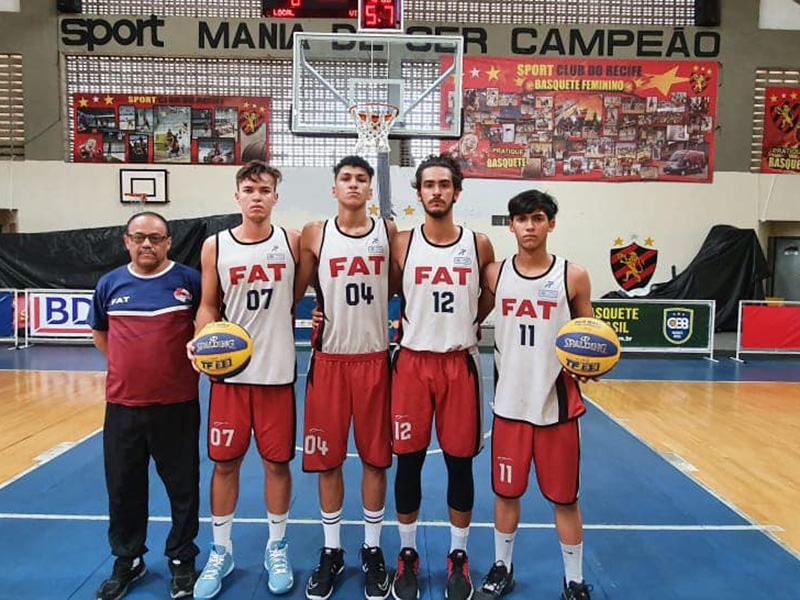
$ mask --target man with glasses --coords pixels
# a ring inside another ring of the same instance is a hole
[[[116,559],[112,573],[97,590],[97,600],[116,600],[125,595],[130,584],[146,574],[144,556],[148,517],[148,469],[151,456],[165,486],[171,507],[172,523],[165,550],[172,576],[171,598],[191,597],[196,578],[195,558],[200,551],[194,542],[199,526],[199,428],[198,375],[186,359],[185,345],[193,337],[195,316],[201,297],[200,275],[197,271],[167,259],[171,241],[168,222],[160,215],[149,211],[136,214],[127,222],[124,242],[130,256],[130,262],[104,275],[97,284],[89,317],[95,345],[107,358],[106,405],[103,446],[110,519],[108,533],[111,550]]]

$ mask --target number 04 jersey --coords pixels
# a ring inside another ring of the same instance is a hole
[[[245,243],[236,239],[230,229],[217,233],[217,269],[222,295],[222,317],[245,328],[253,338],[253,355],[247,368],[238,375],[225,379],[223,383],[259,385],[285,385],[295,382],[296,368],[293,309],[294,305],[295,262],[285,229],[274,225],[268,238],[259,242]]]
[[[372,219],[373,224],[369,233],[362,236],[351,236],[339,230],[336,220],[325,221],[316,276],[316,292],[325,318],[321,332],[317,334],[314,344],[315,350],[335,354],[366,354],[388,350],[388,299],[389,241],[387,226],[383,219]]]
[[[524,421],[540,426],[565,422],[581,415],[586,410],[576,381],[563,371],[555,351],[555,342],[559,329],[572,318],[567,285],[567,260],[553,255],[551,267],[542,275],[533,278],[522,275],[516,270],[515,257],[502,263],[495,292],[495,362],[497,376],[494,403],[494,413],[503,418]]]
[[[417,351],[426,351],[442,353],[468,349],[477,344],[477,316],[480,291],[480,267],[475,233],[462,227],[460,237],[451,244],[444,246],[432,244],[425,238],[423,226],[419,225],[411,231],[404,265],[402,286],[403,298],[401,346]]]

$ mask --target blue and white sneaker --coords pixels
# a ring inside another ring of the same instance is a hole
[[[292,569],[288,554],[288,543],[285,537],[279,540],[274,540],[268,543],[265,549],[264,560],[264,566],[268,573],[268,588],[274,594],[279,595],[288,593],[292,589],[294,581]]]
[[[211,544],[210,554],[207,562],[203,570],[195,584],[193,592],[196,599],[209,599],[214,597],[220,592],[222,585],[222,579],[231,573],[234,567],[234,562],[232,554],[226,551],[225,547],[220,545]]]

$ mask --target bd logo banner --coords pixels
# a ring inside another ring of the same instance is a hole
[[[694,309],[678,308],[665,308],[663,318],[663,329],[664,337],[670,342],[674,344],[682,344],[691,338],[693,327],[694,313]]]

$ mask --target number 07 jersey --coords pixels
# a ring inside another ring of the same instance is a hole
[[[414,350],[442,353],[468,349],[477,344],[477,316],[480,291],[480,270],[475,233],[462,227],[460,237],[450,245],[442,246],[433,244],[425,238],[422,224],[411,230],[403,272],[403,300],[401,346]]]
[[[247,244],[236,239],[230,229],[217,233],[217,270],[222,298],[222,318],[243,326],[253,338],[253,355],[246,369],[238,375],[225,379],[223,383],[258,385],[282,385],[294,383],[296,374],[296,362],[294,332],[294,301],[295,263],[285,230],[275,225],[268,239]]]
[[[493,413],[503,418],[524,421],[541,426],[565,422],[581,415],[585,409],[576,380],[564,373],[555,351],[555,342],[559,329],[572,318],[567,285],[567,260],[553,255],[552,265],[546,273],[535,277],[523,276],[517,271],[514,258],[502,262],[495,292],[495,353],[496,383]]]

